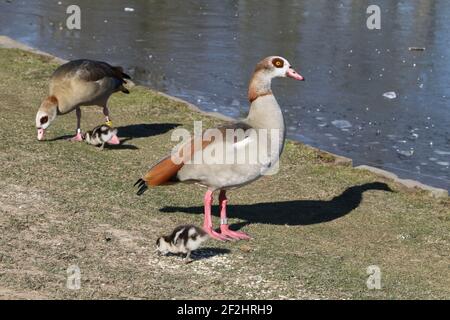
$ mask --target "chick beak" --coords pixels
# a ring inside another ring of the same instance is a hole
[[[121,144],[120,143],[120,141],[118,137],[116,136],[118,135],[113,135],[109,141],[107,141],[108,144],[117,145]]]

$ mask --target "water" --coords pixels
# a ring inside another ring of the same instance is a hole
[[[70,31],[65,29],[66,9],[73,1],[32,1],[0,0],[0,33],[67,59],[84,58],[100,59],[124,66],[139,82],[195,103],[205,110],[218,111],[234,117],[244,115],[249,107],[246,98],[247,85],[256,62],[268,55],[278,54],[286,57],[308,81],[302,83],[283,79],[275,81],[273,90],[285,113],[289,137],[354,159],[356,164],[370,164],[436,186],[450,189],[450,22],[450,1],[377,1],[382,11],[382,30],[369,31],[366,27],[366,11],[369,1],[328,1],[324,0],[246,1],[95,1],[77,0],[82,12],[82,30]],[[387,92],[396,92],[396,98],[390,100],[382,95]],[[426,51],[409,51],[408,47],[425,47]]]

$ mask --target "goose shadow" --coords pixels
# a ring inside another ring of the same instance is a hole
[[[231,251],[228,249],[223,248],[207,247],[203,247],[205,248],[200,248],[191,252],[191,259],[195,261],[207,259],[211,258],[215,256],[229,254]],[[167,253],[166,256],[175,256],[180,257],[185,256],[181,254]]]
[[[124,139],[120,139],[121,143],[117,145],[115,145],[105,144],[104,149],[119,150],[135,150],[139,149],[137,146],[129,144],[125,144],[123,143],[127,140]]]
[[[125,138],[121,138],[123,139],[120,139],[120,144],[116,145],[112,145],[107,143],[105,144],[104,149],[119,150],[136,150],[140,148],[130,144],[125,144],[123,143],[130,139]],[[51,141],[68,140],[73,136],[69,135],[65,135],[53,138],[44,140],[49,142]],[[97,148],[100,150],[99,146],[94,146],[92,147]],[[69,142],[71,141],[66,141]]]
[[[176,123],[152,123],[148,124],[142,123],[144,124],[135,124],[117,127],[116,128],[118,131],[118,136],[124,141],[131,140],[135,138],[144,138],[163,134],[181,125],[182,124]]]
[[[181,125],[177,123],[152,123],[148,124],[142,123],[144,124],[135,124],[117,127],[118,132],[117,136],[119,137],[121,142],[120,145],[109,145],[109,149],[139,149],[133,145],[123,144],[127,141],[137,138],[144,138],[163,134]],[[64,135],[56,137],[50,139],[46,139],[46,141],[50,141],[67,140],[74,136],[72,135]]]
[[[192,259],[197,260],[209,259],[215,256],[229,254],[231,251],[229,249],[221,248],[210,247],[206,247],[204,248],[200,248],[192,252],[191,255]]]
[[[48,142],[53,141],[64,140],[68,140],[73,137],[73,133],[72,135],[66,135],[58,136],[53,138],[42,140],[45,141],[50,141]]]
[[[282,225],[309,225],[323,223],[338,219],[348,214],[359,206],[362,200],[362,196],[365,191],[374,190],[379,190],[389,192],[393,192],[386,183],[378,182],[373,182],[360,185],[351,186],[339,195],[330,200],[298,200],[279,202],[270,202],[245,205],[228,205],[228,209],[229,217],[245,220],[245,222],[232,225],[234,229],[239,229],[248,224],[253,223],[258,223]],[[203,207],[199,206],[191,207],[183,207],[167,206],[160,209],[161,212],[181,212],[193,214],[203,214]],[[216,213],[220,212],[217,205],[213,210]]]

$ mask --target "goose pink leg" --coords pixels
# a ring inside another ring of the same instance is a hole
[[[78,142],[83,141],[83,137],[82,136],[81,131],[82,130],[78,129],[76,135],[69,139],[69,141],[74,142]]]
[[[112,122],[109,117],[109,110],[107,106],[105,106],[103,107],[103,111],[105,118],[105,124],[111,127],[112,127]],[[118,145],[120,144],[120,140],[117,135],[113,135],[109,141],[106,143],[113,145]]]
[[[204,222],[203,229],[208,233],[210,237],[217,240],[224,241],[229,240],[227,237],[213,230],[211,211],[211,207],[213,199],[213,191],[208,190],[205,195],[204,200]]]
[[[237,240],[248,240],[252,238],[250,236],[243,232],[235,231],[229,229],[229,226],[227,220],[226,206],[227,204],[226,192],[225,190],[221,190],[219,196],[220,215],[221,221],[221,227],[220,225],[221,234],[230,238]]]
[[[77,128],[76,135],[73,137],[69,139],[69,141],[76,142],[84,141],[82,136],[80,127],[81,121],[81,109],[78,107],[77,109],[76,107],[77,124]]]

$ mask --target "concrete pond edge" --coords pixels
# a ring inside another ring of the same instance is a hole
[[[427,194],[435,198],[448,198],[449,194],[447,190],[430,186],[415,180],[399,178],[396,174],[379,168],[367,165],[359,165],[354,168],[358,170],[365,170],[385,179],[392,181],[410,190],[421,190],[427,192]],[[50,62],[62,64],[68,61],[50,54],[39,50],[18,41],[12,39],[4,35],[0,35],[0,47],[2,48],[19,49],[41,55],[50,58]],[[208,116],[217,118],[224,121],[233,121],[235,119],[222,114],[218,112],[208,112],[201,110],[198,106],[179,98],[169,95],[165,93],[153,90],[158,94],[166,98],[176,102],[185,104],[191,110]],[[342,156],[307,145],[300,142],[294,141],[294,143],[303,145],[316,151],[322,156],[332,160],[331,163],[335,165],[344,166],[353,166],[353,162],[352,159]]]

